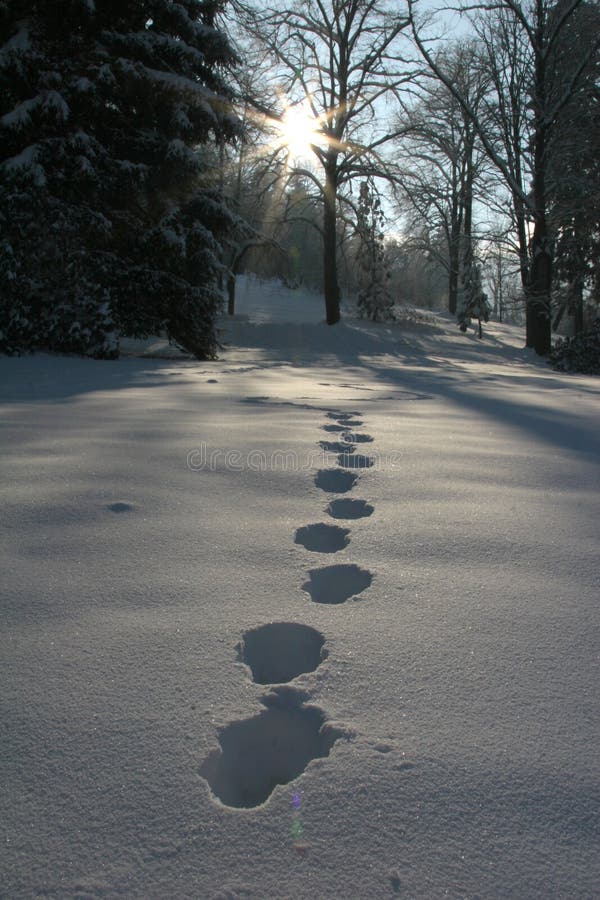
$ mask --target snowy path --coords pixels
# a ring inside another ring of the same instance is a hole
[[[520,351],[509,327],[493,326],[483,345],[444,329],[398,329],[352,323],[326,330],[312,312],[296,325],[270,314],[277,298],[254,321],[234,323],[223,359],[214,363],[129,359],[110,364],[46,357],[0,360],[2,419],[2,767],[4,840],[0,897],[281,898],[594,897],[600,883],[599,585],[598,581],[600,390],[598,379],[558,376]]]

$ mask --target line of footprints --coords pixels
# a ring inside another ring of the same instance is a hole
[[[310,693],[288,683],[300,675],[316,670],[327,656],[324,634],[309,626],[297,623],[275,622],[247,631],[237,647],[239,661],[245,663],[256,683],[271,686],[271,690],[261,701],[265,708],[253,717],[227,725],[218,731],[219,748],[211,752],[200,766],[199,773],[208,783],[213,795],[225,806],[251,809],[264,803],[277,785],[287,784],[299,776],[311,760],[328,756],[336,740],[347,735],[343,730],[327,722],[324,711],[309,701]],[[361,414],[329,411],[323,429],[331,439],[318,441],[324,453],[337,455],[338,468],[319,469],[315,477],[315,485],[327,493],[347,494],[359,480],[359,470],[373,466],[371,458],[356,451],[356,445],[370,443],[372,436],[354,430],[364,424],[355,417]],[[341,604],[368,588],[372,581],[372,573],[356,565],[343,563],[309,570],[309,579],[302,586],[314,602],[322,604]],[[336,525],[317,523],[297,528],[294,541],[312,552],[332,554],[348,546],[350,530]],[[375,509],[365,499],[335,498],[328,503],[327,512],[333,519],[350,520],[370,516]]]

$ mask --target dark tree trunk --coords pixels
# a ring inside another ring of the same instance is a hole
[[[456,192],[452,202],[450,235],[449,248],[449,266],[448,289],[448,306],[450,314],[456,314],[457,309],[458,287],[460,263],[460,232],[462,223],[461,218],[462,209],[459,203],[458,196]]]
[[[529,282],[529,256],[526,220],[524,206],[521,198],[516,197],[514,201],[516,216],[516,228],[518,237],[519,251],[519,263],[521,286],[525,291]]]
[[[337,323],[340,319],[340,294],[337,267],[337,156],[332,154],[328,157],[325,167],[325,188],[323,230],[324,267],[324,289],[327,324],[331,325]]]
[[[465,153],[465,170],[462,191],[462,238],[460,251],[460,287],[462,294],[462,316],[465,309],[465,302],[469,305],[473,302],[472,289],[473,267],[474,260],[473,255],[472,226],[473,191],[473,143],[472,138],[466,140]]]
[[[550,302],[552,279],[552,256],[548,246],[548,240],[545,221],[539,222],[535,225],[532,246],[531,279],[527,297],[527,346],[533,347],[537,354],[544,356],[549,354],[551,347],[551,325]]]
[[[533,185],[533,196],[535,207],[535,221],[531,247],[530,279],[527,294],[527,346],[533,348],[538,355],[547,356],[551,349],[551,300],[552,278],[552,259],[551,242],[548,234],[546,212],[545,167],[545,129],[538,125],[535,136],[535,163]]]
[[[534,91],[535,125],[533,139],[533,149],[534,159],[533,196],[535,215],[534,229],[531,247],[531,259],[529,285],[527,293],[526,342],[538,355],[547,356],[551,349],[551,300],[552,278],[552,250],[547,228],[546,205],[546,142],[548,127],[545,117],[547,105],[547,81],[545,42],[545,28],[546,24],[544,0],[536,0],[536,57]]]
[[[532,333],[532,327],[530,321],[530,307],[527,300],[530,282],[530,267],[529,250],[527,232],[527,226],[524,203],[521,197],[513,192],[513,204],[516,222],[516,227],[519,249],[519,264],[521,285],[526,299],[526,347],[532,347],[533,345],[530,341],[530,336]]]
[[[252,249],[267,246],[271,246],[283,255],[287,260],[287,254],[275,241],[269,238],[250,240],[239,249],[232,262],[227,281],[228,307],[228,315],[234,315],[235,311],[235,300],[236,280],[237,276],[243,272],[245,257]]]
[[[467,163],[467,174],[465,183],[464,198],[464,214],[463,235],[464,239],[463,250],[463,279],[469,279],[471,275],[471,268],[473,261],[472,220],[472,207],[473,203],[472,184],[472,177],[471,160],[469,159]]]
[[[450,260],[450,267],[448,283],[448,291],[449,297],[448,308],[450,313],[455,315],[457,311],[458,283],[458,253],[453,249]]]
[[[581,334],[584,328],[583,280],[579,275],[570,287],[572,308],[574,317],[574,328],[575,334]]]
[[[498,321],[502,323],[503,321],[504,305],[504,292],[503,279],[502,258],[501,251],[499,251],[497,259],[496,280],[497,280],[495,302],[495,311],[498,317]]]
[[[535,347],[535,341],[534,336],[536,328],[535,324],[534,305],[531,285],[527,283],[525,290],[525,311],[526,333],[526,347],[534,349]]]
[[[231,271],[228,276],[227,283],[228,305],[228,315],[233,316],[235,313],[235,297],[236,281],[236,277]]]

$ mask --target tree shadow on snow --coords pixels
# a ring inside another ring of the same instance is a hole
[[[245,326],[244,339],[247,345],[262,351],[265,364],[289,365],[304,369],[312,366],[354,369],[353,378],[380,381],[383,390],[389,389],[398,401],[432,399],[447,400],[480,416],[482,420],[492,420],[516,429],[536,440],[596,462],[600,451],[600,436],[587,419],[544,403],[545,398],[566,389],[594,398],[599,392],[565,374],[553,372],[544,360],[533,356],[532,352],[510,346],[489,333],[482,341],[470,335],[458,339],[442,327],[409,323],[378,324],[342,322],[332,328],[322,324],[267,323]],[[382,398],[366,396],[360,402],[365,404]],[[236,334],[231,334],[229,346],[236,346]],[[535,396],[526,401],[522,393],[529,391]]]

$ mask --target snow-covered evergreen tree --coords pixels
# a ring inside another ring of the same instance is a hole
[[[386,264],[383,226],[384,216],[379,197],[371,182],[367,180],[361,183],[357,213],[357,222],[356,231],[358,239],[357,261],[359,273],[359,289],[357,305],[359,315],[375,321],[386,321],[394,318],[393,308],[394,302],[390,292],[390,274]]]
[[[232,222],[211,178],[209,143],[235,138],[238,126],[230,105],[225,72],[234,59],[226,37],[217,26],[221,0],[15,0],[0,2],[0,349],[11,353],[39,347],[106,357],[118,353],[118,334],[143,336],[164,329],[170,337],[200,357],[215,354],[214,318],[221,298],[215,283],[220,264],[220,239]]]

